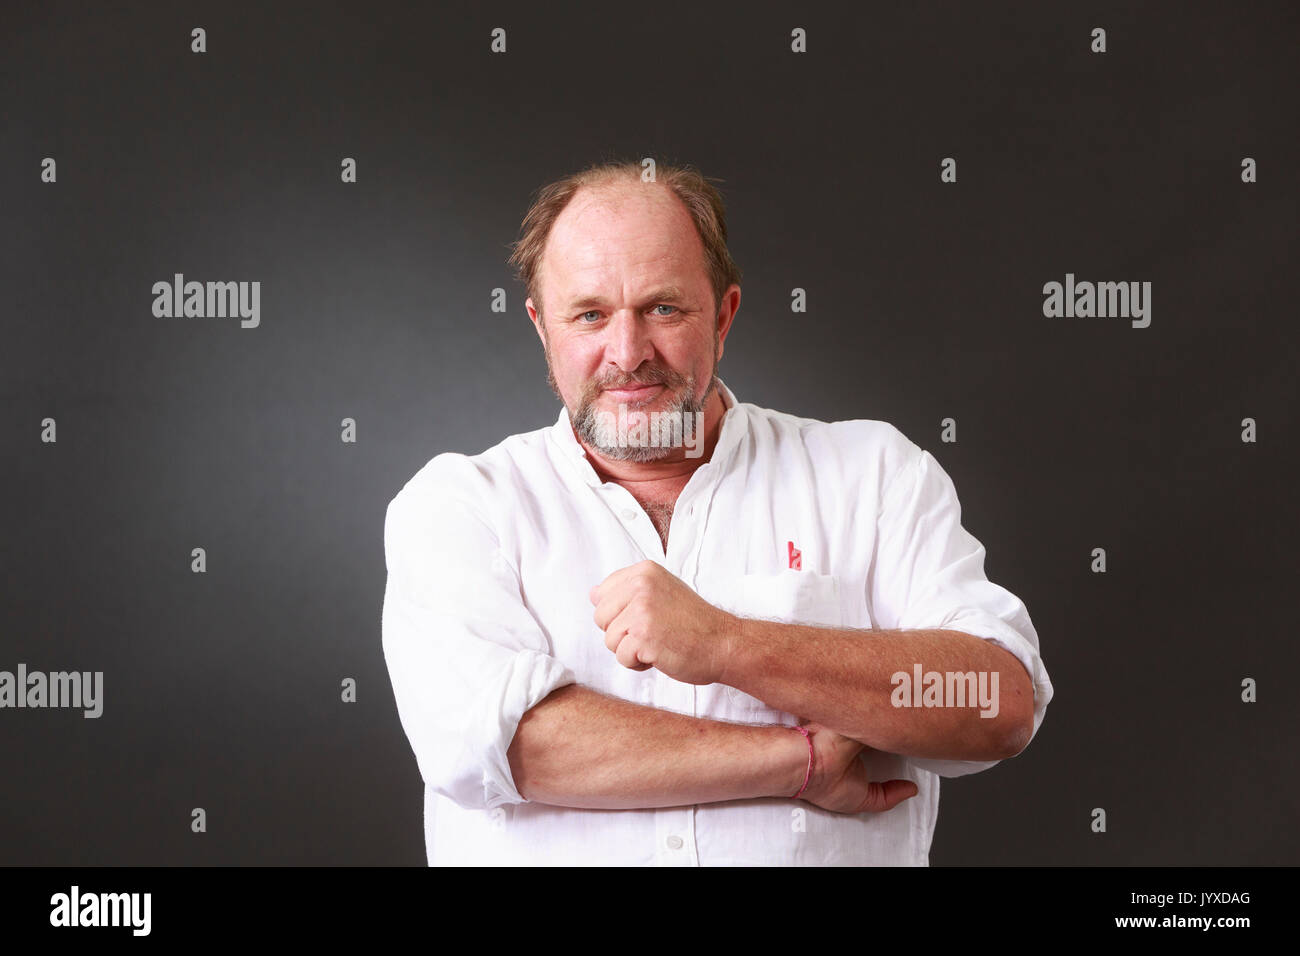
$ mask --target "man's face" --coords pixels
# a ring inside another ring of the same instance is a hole
[[[623,183],[579,191],[553,225],[539,269],[542,303],[541,316],[531,298],[527,308],[543,341],[548,367],[548,382],[566,406],[578,437],[610,460],[651,461],[671,456],[674,448],[658,446],[631,447],[617,443],[598,425],[602,411],[617,418],[622,404],[627,412],[700,413],[716,386],[716,370],[725,336],[739,299],[739,286],[731,287],[718,309],[704,264],[703,245],[685,208],[668,188],[652,183]]]

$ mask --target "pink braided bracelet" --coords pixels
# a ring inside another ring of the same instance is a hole
[[[807,786],[810,779],[813,760],[814,748],[808,731],[802,726],[795,726],[794,729],[801,733],[808,741],[809,749],[808,765],[803,784],[793,797],[792,799],[796,799],[803,793]]]

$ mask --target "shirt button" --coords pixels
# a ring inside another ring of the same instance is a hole
[[[676,835],[672,835],[666,838],[666,843],[669,848],[673,850],[680,850],[683,846],[683,842],[682,838]]]
[[[622,517],[628,521],[632,521],[636,519],[636,514],[633,510],[629,509],[624,509],[622,512]]]

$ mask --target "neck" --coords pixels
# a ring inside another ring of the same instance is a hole
[[[688,458],[685,448],[674,448],[668,456],[654,461],[646,462],[611,460],[601,455],[597,449],[578,438],[594,470],[603,481],[611,481],[622,484],[637,484],[679,481],[684,484],[699,466],[710,460],[718,441],[722,421],[726,408],[720,388],[716,388],[704,408],[702,454]]]

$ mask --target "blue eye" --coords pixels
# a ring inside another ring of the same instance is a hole
[[[669,317],[681,311],[676,307],[666,304],[659,304],[652,309],[652,313],[660,317]],[[582,324],[593,324],[601,318],[600,313],[594,310],[582,313],[576,317],[576,321]],[[661,308],[670,310],[669,312],[659,313],[653,311]]]

